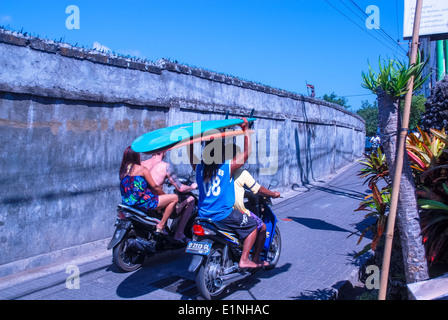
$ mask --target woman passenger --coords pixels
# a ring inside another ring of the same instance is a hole
[[[151,175],[149,170],[141,165],[140,153],[133,151],[130,146],[125,149],[119,173],[120,182],[120,189],[122,197],[122,203],[128,206],[134,207],[147,213],[151,210],[165,209],[161,221],[156,227],[156,232],[160,233],[167,234],[164,229],[167,221],[172,213],[175,206],[178,201],[178,196],[175,194],[165,194],[160,186],[156,185]]]

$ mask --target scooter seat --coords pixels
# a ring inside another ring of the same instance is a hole
[[[147,213],[138,209],[123,204],[119,204],[118,207],[120,209],[127,212],[131,213],[136,214],[144,218],[150,217],[151,218],[159,218],[160,214],[157,212],[152,210]]]

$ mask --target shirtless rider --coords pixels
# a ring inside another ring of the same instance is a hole
[[[182,215],[180,219],[173,238],[176,240],[186,243],[188,240],[184,233],[185,227],[192,213],[195,199],[191,196],[181,194],[186,193],[198,188],[196,183],[194,183],[190,186],[182,184],[177,177],[171,165],[163,160],[167,151],[163,151],[154,154],[149,160],[142,161],[141,165],[149,169],[154,181],[157,186],[162,186],[166,178],[168,178],[170,182],[176,189],[180,193],[178,202],[175,210],[175,214]]]

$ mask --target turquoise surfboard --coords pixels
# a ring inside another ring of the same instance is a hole
[[[243,124],[243,119],[224,119],[222,120],[218,120],[200,121],[182,124],[158,129],[144,134],[133,141],[131,148],[136,152],[143,153],[147,153],[165,150],[182,141],[205,134],[208,135],[207,131],[213,134],[217,130]],[[256,118],[247,118],[248,122],[252,122],[256,120]]]

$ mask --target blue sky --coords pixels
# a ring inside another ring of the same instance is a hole
[[[407,42],[402,40],[403,16],[403,0],[245,0],[129,0],[125,1],[105,0],[24,0],[20,1],[1,1],[0,6],[0,25],[18,31],[22,30],[32,35],[57,40],[63,39],[70,44],[87,47],[104,46],[118,53],[154,60],[166,58],[190,65],[228,74],[274,87],[307,95],[306,82],[315,85],[317,97],[334,92],[340,96],[346,96],[353,111],[359,108],[362,100],[375,101],[375,96],[361,87],[361,72],[367,70],[369,61],[375,70],[379,57],[406,60]],[[379,25],[389,36],[378,30],[366,28],[364,11],[371,5],[376,5],[379,10]],[[76,5],[80,11],[80,28],[68,30],[66,26],[66,8],[70,5]],[[398,38],[403,45],[394,44]]]

